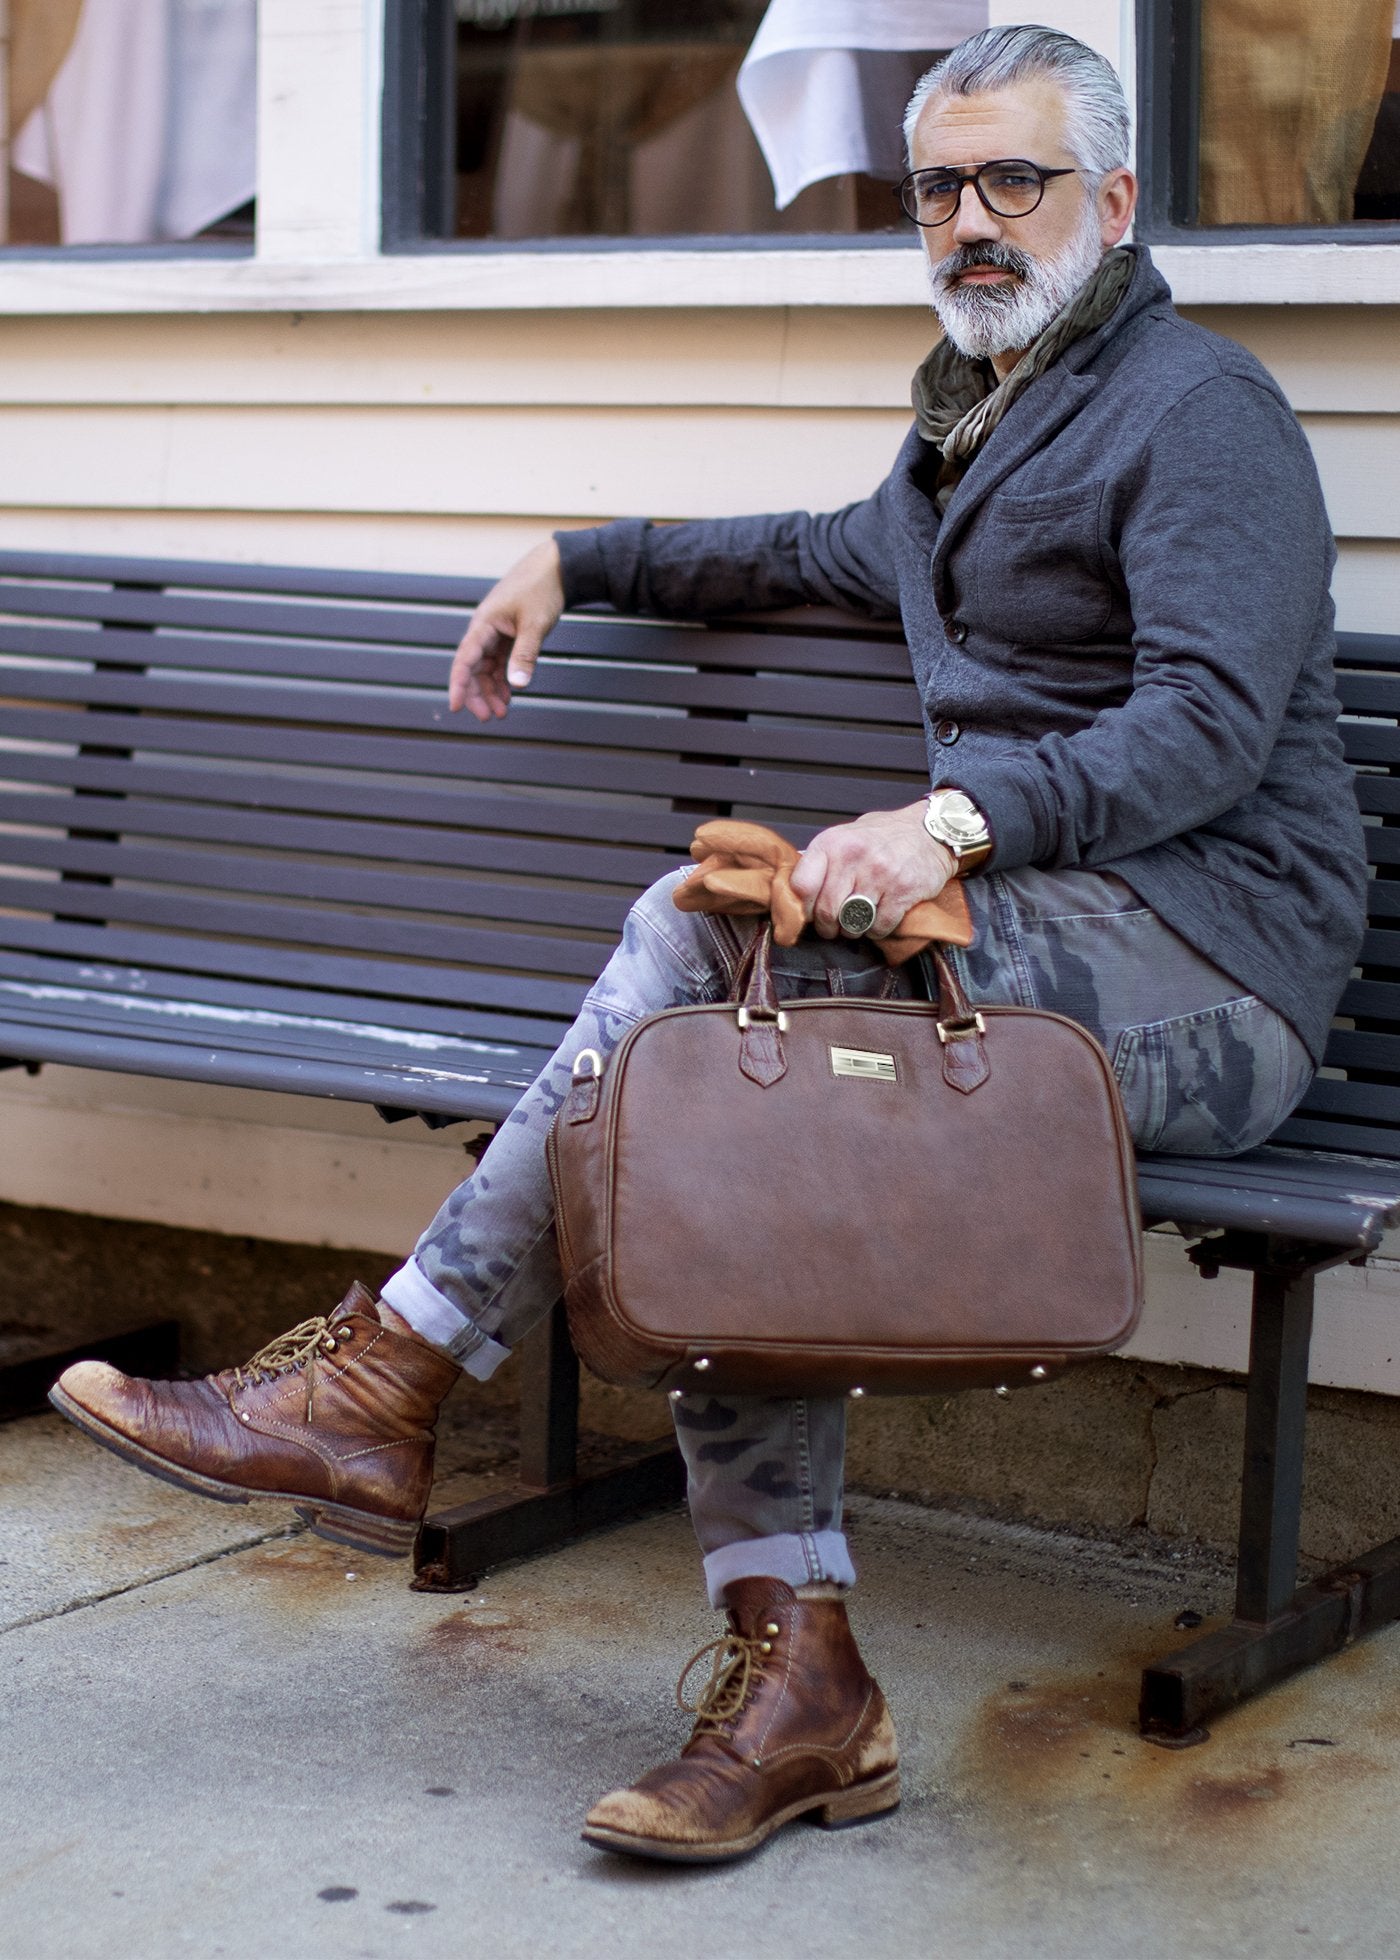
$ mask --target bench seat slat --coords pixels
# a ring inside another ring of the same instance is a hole
[[[211,1044],[145,1041],[115,1032],[101,1036],[54,1025],[36,1032],[0,1018],[0,1054],[66,1065],[97,1068],[233,1086],[336,1098],[435,1113],[465,1120],[503,1121],[518,1101],[522,1085],[514,1068],[432,1072],[269,1053],[247,1053]],[[42,1037],[42,1053],[25,1054],[25,1044],[37,1034]]]
[[[283,986],[264,980],[252,982],[182,970],[177,972],[0,950],[0,989],[25,991],[28,999],[54,988],[114,1002],[159,1003],[173,1008],[183,1003],[233,1009],[380,1027],[388,1021],[409,1033],[442,1034],[461,1041],[479,1041],[500,1052],[552,1052],[569,1026],[569,1015],[553,1018],[456,1005],[447,1006],[399,997],[389,1004],[382,998],[320,991],[302,986]]]
[[[525,1089],[550,1056],[547,1048],[500,1047],[367,1023],[353,1024],[174,1000],[156,1001],[53,988],[26,990],[0,981],[0,1015],[11,1028],[26,1027],[40,1044],[45,1030],[59,1026],[69,1033],[188,1045],[201,1040],[241,1053],[269,1052],[290,1058],[330,1061],[357,1055],[368,1066],[389,1066],[406,1073],[445,1071],[470,1074],[484,1069]]]
[[[1192,1159],[1145,1155],[1138,1162],[1140,1195],[1146,1222],[1178,1221],[1211,1228],[1274,1233],[1362,1251],[1374,1251],[1385,1232],[1400,1223],[1400,1167],[1383,1159],[1345,1156],[1322,1160],[1270,1144],[1237,1158]]]

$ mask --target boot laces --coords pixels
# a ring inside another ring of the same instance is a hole
[[[317,1360],[336,1351],[336,1342],[328,1318],[319,1316],[307,1320],[269,1342],[245,1363],[232,1370],[234,1389],[256,1386],[268,1379],[305,1369],[307,1390],[305,1421],[312,1422]]]
[[[764,1667],[763,1642],[756,1636],[748,1636],[729,1631],[699,1648],[683,1668],[676,1687],[676,1702],[682,1712],[696,1716],[692,1740],[705,1733],[721,1733],[740,1715]],[[693,1703],[685,1698],[686,1682],[705,1657],[711,1657],[710,1677]]]

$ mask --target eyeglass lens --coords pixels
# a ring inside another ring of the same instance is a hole
[[[985,203],[997,215],[1007,217],[1025,216],[1037,207],[1044,193],[1044,180],[1038,168],[1022,160],[990,162],[978,172],[975,181]],[[902,202],[907,215],[917,223],[932,226],[947,221],[957,208],[964,180],[957,172],[928,170],[914,173],[902,186]]]

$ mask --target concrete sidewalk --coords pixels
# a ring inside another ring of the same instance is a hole
[[[1400,1777],[1400,1637],[1382,1635],[1221,1723],[1207,1745],[1174,1754],[1141,1743],[1132,1726],[1138,1667],[1178,1642],[1177,1614],[1219,1612],[1230,1592],[1224,1568],[1155,1547],[1096,1543],[866,1499],[853,1504],[853,1534],[864,1577],[852,1617],[901,1727],[907,1799],[895,1816],[843,1834],[795,1825],[749,1863],[715,1872],[627,1863],[581,1845],[577,1828],[591,1798],[675,1749],[686,1730],[670,1699],[679,1664],[718,1628],[699,1595],[695,1549],[683,1517],[652,1519],[494,1576],[470,1596],[413,1595],[406,1565],[362,1558],[286,1530],[283,1510],[211,1506],[142,1476],[47,1416],[0,1428],[0,1955],[19,1960],[428,1956],[760,1955],[796,1945],[805,1955],[996,1957],[1273,1956],[1344,1947],[1383,1954],[1400,1949],[1400,1884],[1392,1858]],[[485,1486],[490,1448],[449,1452],[448,1500]]]

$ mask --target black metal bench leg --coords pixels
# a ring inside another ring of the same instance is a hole
[[[415,1545],[415,1591],[469,1591],[485,1571],[503,1562],[551,1550],[593,1530],[680,1500],[684,1493],[684,1466],[672,1440],[629,1446],[607,1470],[580,1477],[577,1466],[579,1369],[561,1301],[522,1346],[519,1481],[514,1490],[430,1515],[421,1528]]]
[[[1260,1273],[1254,1283],[1239,1534],[1235,1620],[1253,1625],[1270,1624],[1285,1611],[1297,1588],[1308,1377],[1315,1283],[1312,1274],[1290,1280]]]
[[[1164,1739],[1202,1738],[1204,1721],[1340,1648],[1362,1633],[1400,1618],[1400,1538],[1300,1589],[1297,1584],[1308,1366],[1313,1307],[1314,1276],[1261,1273],[1255,1276],[1235,1616],[1229,1625],[1194,1642],[1143,1672],[1140,1717],[1143,1734]]]

